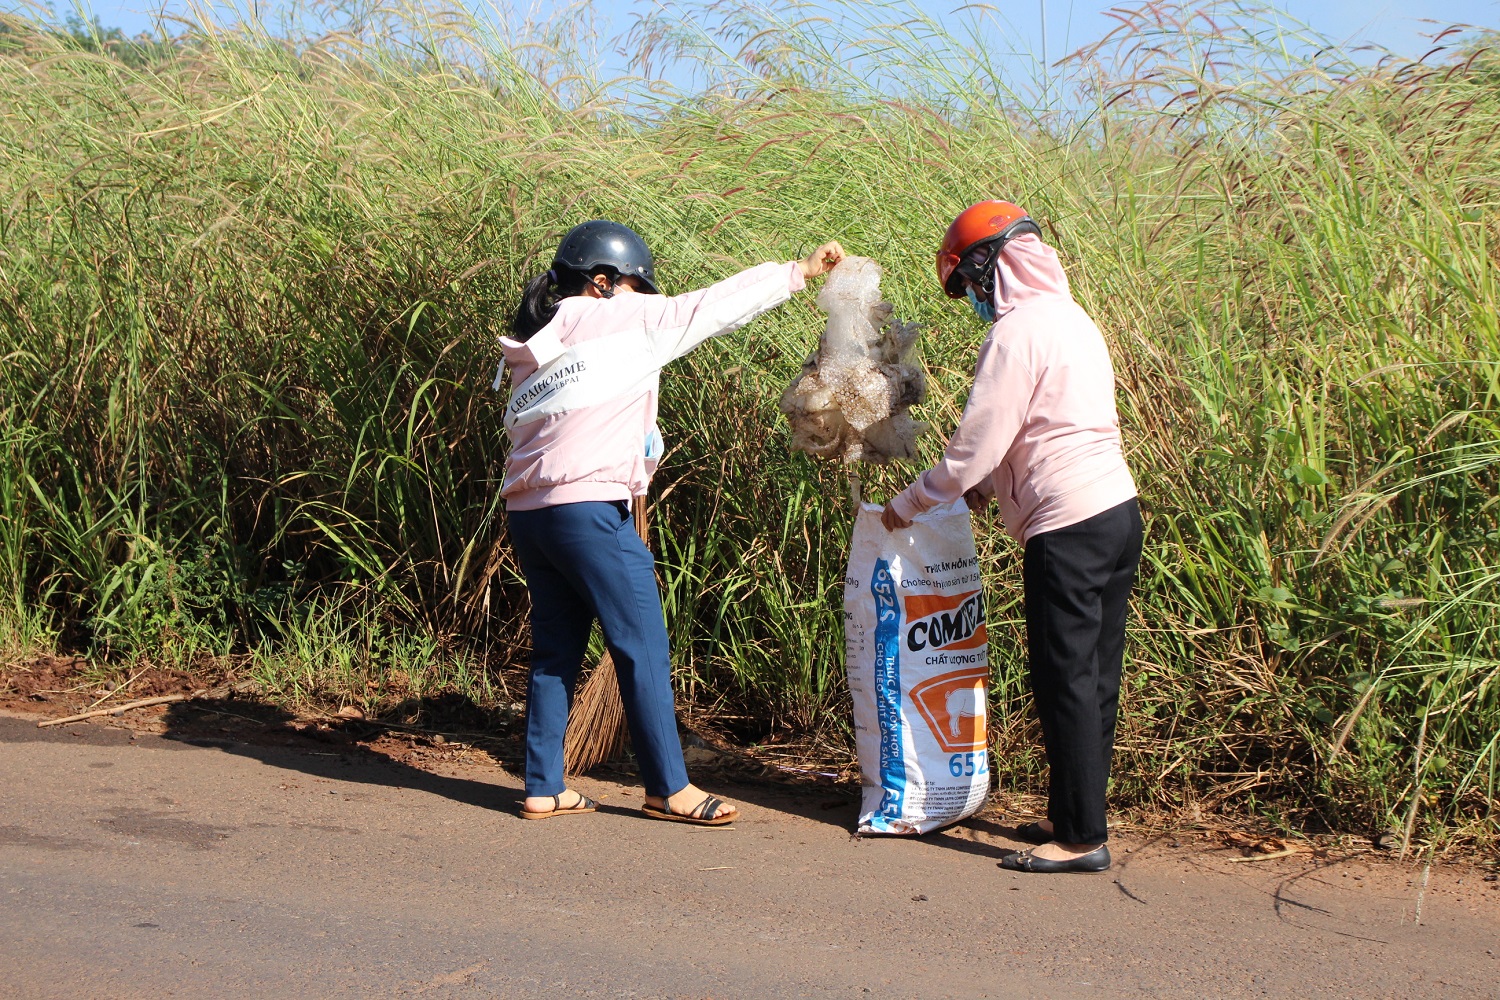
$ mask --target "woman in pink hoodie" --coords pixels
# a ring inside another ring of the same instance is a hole
[[[640,236],[619,223],[594,219],[567,232],[548,271],[529,282],[512,324],[513,336],[500,339],[505,361],[494,382],[497,391],[508,368],[512,387],[504,418],[511,445],[502,485],[510,534],[530,590],[533,651],[528,685],[524,817],[532,819],[593,812],[597,804],[564,784],[563,739],[574,688],[593,622],[600,622],[617,671],[628,726],[647,795],[643,810],[650,817],[716,826],[734,821],[737,809],[689,783],[676,726],[667,637],[651,553],[634,530],[630,501],[645,494],[664,446],[656,425],[660,369],[710,337],[728,333],[789,299],[810,277],[824,273],[844,257],[838,243],[826,243],[800,262],[760,264],[704,289],[668,298],[657,294],[652,258]]]
[[[1023,577],[1030,675],[1050,766],[1048,819],[1019,827],[1018,834],[1038,847],[1002,860],[1002,868],[1031,872],[1098,872],[1110,868],[1105,816],[1107,783],[1112,758],[1128,599],[1136,576],[1143,535],[1135,485],[1123,455],[1110,357],[1102,334],[1073,298],[1055,251],[1042,242],[1038,226],[1013,204],[989,200],[967,208],[951,225],[938,255],[939,279],[950,298],[967,298],[977,315],[992,326],[978,353],[974,383],[963,416],[940,461],[886,505],[882,520],[889,530],[901,529],[929,508],[963,498],[977,511],[997,499],[1007,531],[1024,546]]]

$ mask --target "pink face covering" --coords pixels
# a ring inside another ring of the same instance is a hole
[[[1025,234],[1009,241],[997,257],[994,302],[997,317],[1004,315],[1022,303],[1043,297],[1056,296],[1071,298],[1069,283],[1058,259],[1056,251],[1035,235]]]

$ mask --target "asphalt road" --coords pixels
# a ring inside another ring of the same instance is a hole
[[[1500,995],[1500,892],[1474,869],[1422,868],[1296,857],[1242,864],[1186,838],[1117,843],[1117,869],[1105,876],[1028,876],[1000,871],[994,861],[1016,845],[997,822],[984,820],[918,841],[850,839],[851,807],[829,793],[714,787],[744,803],[745,817],[731,828],[703,829],[639,818],[639,790],[598,780],[579,784],[606,805],[597,815],[527,823],[516,816],[519,780],[494,766],[454,764],[439,774],[346,748],[311,751],[216,740],[187,742],[85,724],[39,731],[29,719],[0,719],[0,997],[11,998],[650,997],[1493,997]]]

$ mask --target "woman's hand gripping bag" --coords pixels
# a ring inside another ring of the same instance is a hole
[[[845,585],[845,612],[848,681],[852,696],[863,793],[859,825],[860,833],[922,834],[977,813],[989,790],[986,720],[988,667],[984,600],[969,513],[962,501],[919,515],[907,530],[889,532],[881,525],[879,506],[863,505],[855,524]]]

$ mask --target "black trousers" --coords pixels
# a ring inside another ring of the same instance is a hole
[[[1079,523],[1032,537],[1025,545],[1023,573],[1030,673],[1050,771],[1048,817],[1054,825],[1056,841],[1091,845],[1106,842],[1106,789],[1112,761],[1128,601],[1136,577],[1144,534],[1137,500],[1133,499]]]

